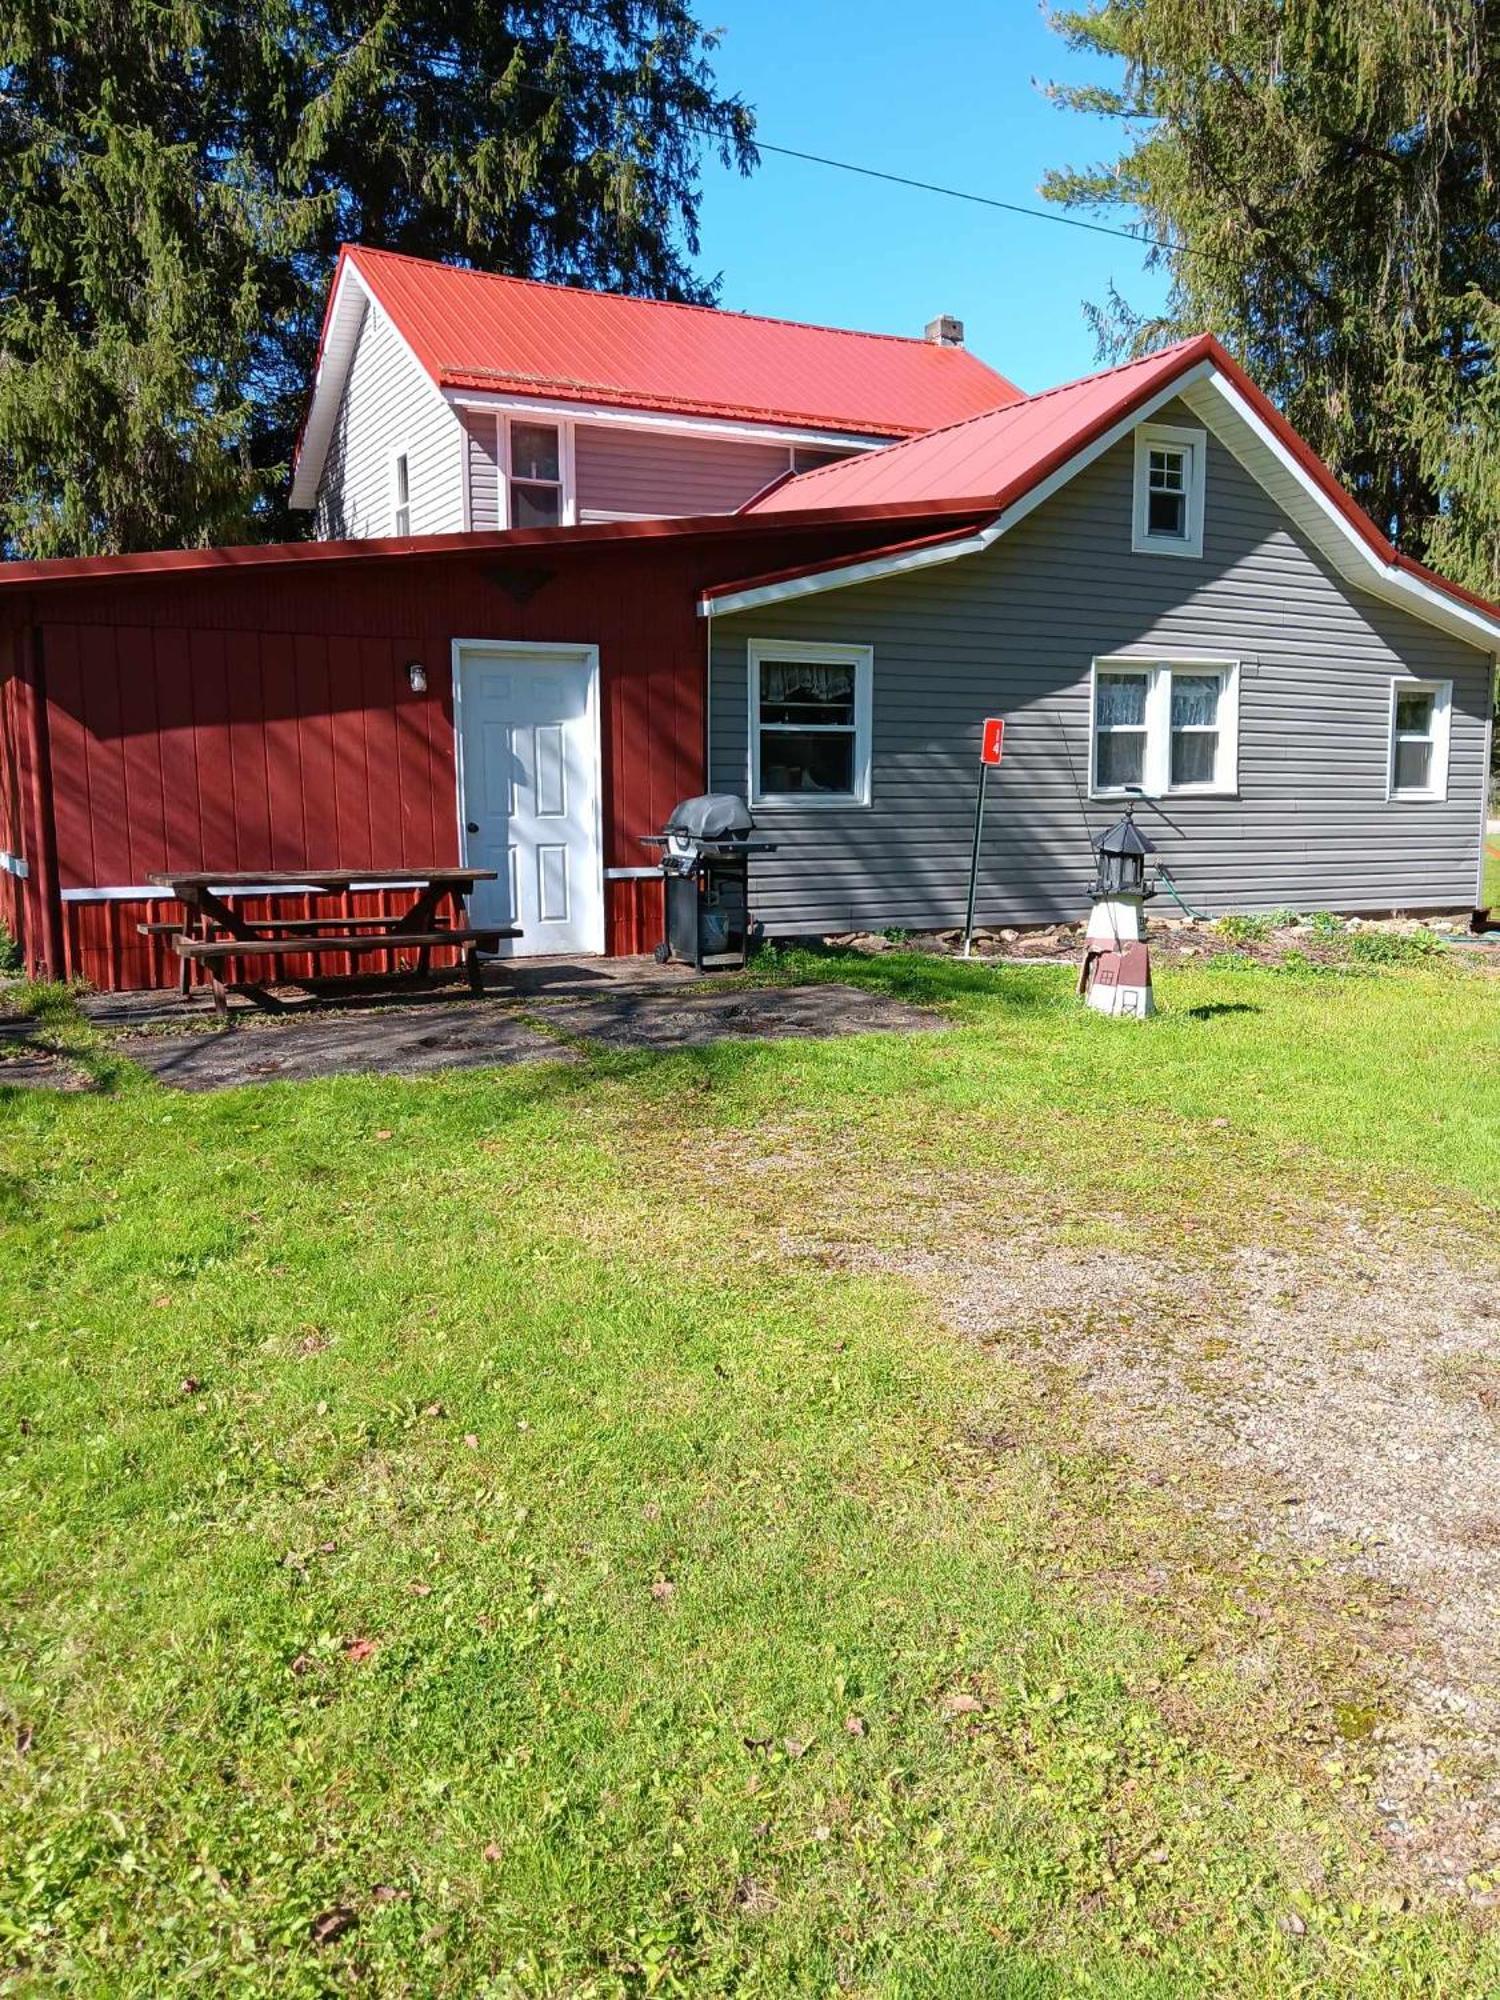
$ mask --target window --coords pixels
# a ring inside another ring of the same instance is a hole
[[[392,463],[392,534],[396,536],[408,536],[411,532],[410,475],[408,454],[404,451],[394,455]]]
[[[1100,671],[1095,680],[1095,791],[1108,791],[1145,786],[1146,713],[1151,671]]]
[[[1446,799],[1452,681],[1421,682],[1394,680],[1391,686],[1391,716],[1387,795],[1392,799],[1439,800]]]
[[[1093,682],[1091,791],[1096,795],[1131,792],[1227,794],[1237,789],[1238,666],[1231,662],[1103,660],[1095,662]]]
[[[1202,553],[1206,434],[1199,430],[1147,424],[1136,429],[1132,548],[1136,551],[1199,557]]]
[[[805,805],[863,805],[869,802],[870,728],[872,653],[869,647],[753,640],[749,643],[751,802],[793,802]]]
[[[512,420],[508,426],[508,526],[522,528],[558,525],[565,515],[562,432],[558,425]]]

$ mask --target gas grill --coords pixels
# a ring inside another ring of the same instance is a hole
[[[666,931],[654,954],[659,964],[675,959],[698,970],[739,969],[745,965],[752,931],[748,902],[750,856],[776,851],[774,842],[755,838],[755,821],[744,799],[731,793],[711,793],[681,801],[671,814],[662,833],[643,837],[646,845],[661,849]]]

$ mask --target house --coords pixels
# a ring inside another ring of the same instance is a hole
[[[950,923],[969,855],[976,742],[984,713],[1008,716],[1006,767],[991,793],[982,908],[1013,922],[1050,921],[1077,908],[1088,867],[1087,839],[1133,798],[1184,895],[1210,910],[1444,911],[1478,904],[1500,610],[1399,554],[1223,349],[1205,336],[882,451],[797,477],[751,503],[752,520],[888,509],[938,529],[920,544],[854,560],[836,555],[778,575],[709,586],[699,607],[709,626],[710,784],[744,787],[780,845],[761,877],[759,913],[771,930]]]
[[[312,510],[319,537],[348,538],[582,524],[734,511],[778,479],[1019,400],[1019,390],[964,349],[961,323],[940,315],[920,339],[860,333],[542,284],[348,246],[339,258],[322,329],[314,382],[290,486],[291,505]]]
[[[1399,555],[1218,345],[1206,337],[1030,398],[1005,385],[986,407],[898,435],[879,362],[862,443],[855,385],[803,414],[846,425],[815,468],[789,461],[733,511],[403,534],[9,566],[0,571],[0,909],[34,970],[81,974],[105,986],[164,983],[176,968],[139,922],[169,914],[146,878],[162,868],[414,868],[462,859],[498,870],[477,915],[521,921],[520,951],[640,951],[659,934],[659,889],[642,839],[678,799],[710,786],[747,792],[778,851],[756,870],[757,911],[772,933],[953,923],[963,910],[980,722],[996,712],[1010,724],[981,859],[978,917],[986,923],[1075,917],[1089,872],[1089,840],[1135,798],[1186,899],[1205,909],[1456,910],[1475,904],[1499,610]],[[459,392],[432,341],[424,411]],[[323,399],[329,437],[355,435],[343,389]],[[650,341],[611,392],[646,394]],[[681,354],[671,365],[685,402],[708,400]],[[716,316],[672,307],[684,320],[718,341]],[[370,323],[363,317],[340,366],[351,375]],[[334,382],[330,332],[320,374]]]

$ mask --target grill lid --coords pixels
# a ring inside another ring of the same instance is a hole
[[[755,823],[744,797],[729,793],[709,793],[681,801],[673,810],[666,823],[666,831],[694,840],[707,841],[743,838],[754,831]]]

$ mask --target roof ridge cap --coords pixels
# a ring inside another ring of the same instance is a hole
[[[925,335],[906,335],[838,326],[759,313],[736,311],[728,308],[689,301],[652,298],[647,296],[519,276],[353,243],[340,246],[351,258],[368,257],[411,263],[428,270],[438,270],[463,276],[558,292],[573,292],[635,306],[665,307],[680,311],[710,315],[722,321],[747,321],[780,327],[790,327],[861,340],[883,341],[942,352],[961,352],[1011,387],[1015,386],[968,348],[951,349],[927,340]]]

